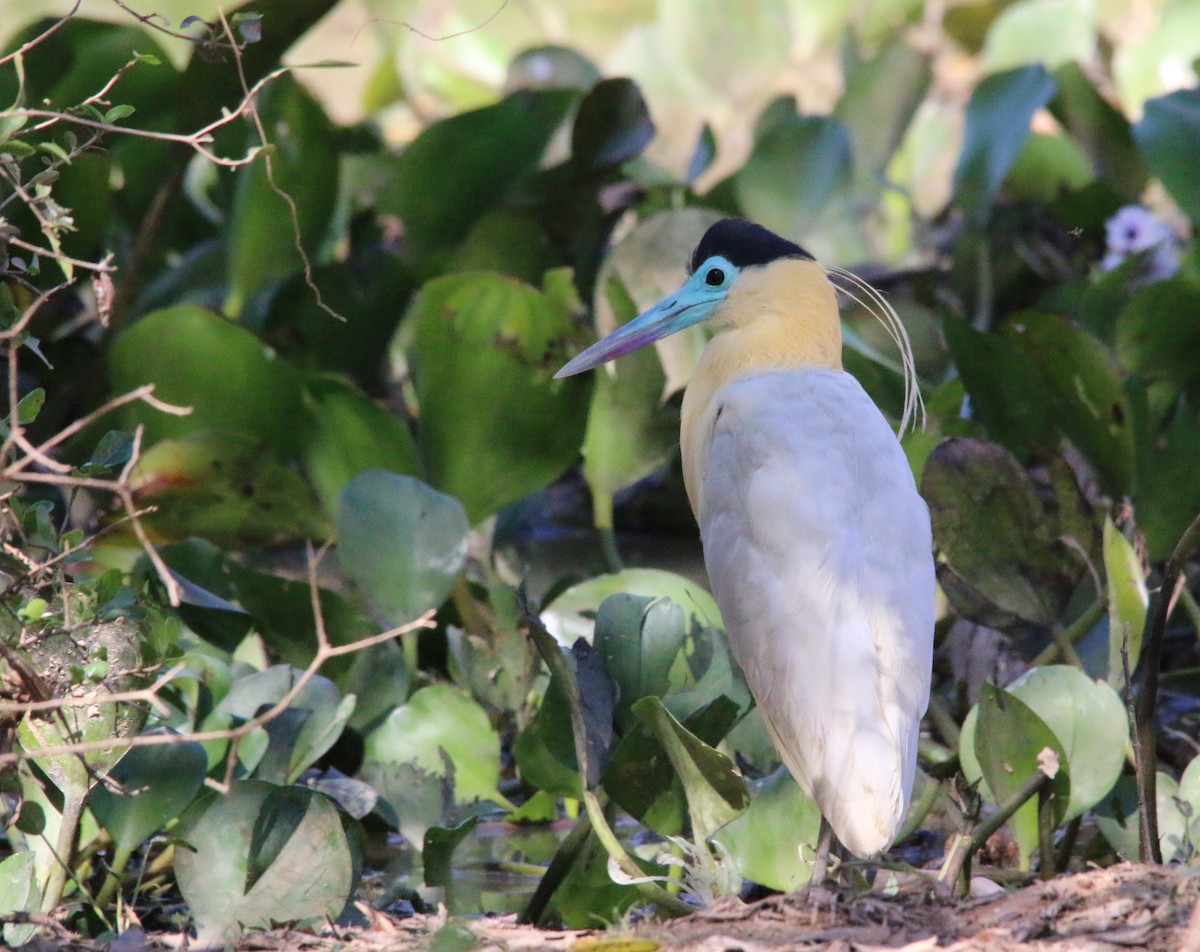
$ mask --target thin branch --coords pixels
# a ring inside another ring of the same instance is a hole
[[[27,42],[19,48],[0,58],[0,67],[17,58],[43,42],[60,29],[78,12],[82,0],[75,0],[73,7],[57,21],[42,33]]]
[[[148,703],[164,716],[169,713],[169,708],[157,695],[166,685],[187,667],[184,663],[179,663],[163,674],[150,687],[122,692],[104,693],[97,692],[82,695],[51,698],[46,700],[22,702],[0,701],[0,714],[13,713],[17,714],[123,703]]]
[[[108,258],[100,262],[90,262],[75,258],[62,252],[43,248],[13,236],[8,236],[4,241],[37,255],[51,258],[57,262],[66,262],[76,267],[86,270],[100,272],[114,272],[118,269],[107,263]],[[28,206],[32,212],[32,206]]]

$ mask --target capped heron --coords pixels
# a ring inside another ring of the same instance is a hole
[[[686,388],[682,407],[681,452],[687,493],[701,532],[706,569],[734,652],[785,765],[819,807],[825,822],[841,843],[858,857],[875,855],[890,846],[908,808],[914,779],[919,729],[930,691],[935,579],[929,514],[893,429],[856,379],[843,370],[841,328],[836,292],[825,269],[799,246],[745,219],[723,219],[710,227],[691,256],[688,278],[679,290],[569,361],[556,376],[577,374],[705,320],[715,329]],[[904,428],[920,408],[911,347],[897,315],[875,290],[846,272],[838,272],[857,284],[900,349],[905,375]]]

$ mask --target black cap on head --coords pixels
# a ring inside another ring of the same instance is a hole
[[[765,264],[781,258],[796,258],[813,260],[813,256],[798,245],[779,236],[765,228],[744,218],[726,218],[715,223],[707,231],[694,251],[688,266],[689,275],[712,255],[721,255],[738,268]]]

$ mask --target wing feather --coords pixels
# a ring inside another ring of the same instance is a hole
[[[735,653],[789,770],[816,800],[841,842],[857,855],[871,855],[889,846],[907,808],[914,778],[919,724],[928,702],[934,616],[934,571],[928,510],[916,490],[908,462],[887,422],[852,375],[822,368],[737,376],[717,394],[698,516],[708,572]]]

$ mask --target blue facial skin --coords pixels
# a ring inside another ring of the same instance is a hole
[[[721,255],[714,255],[705,260],[679,290],[579,354],[555,374],[557,379],[586,371],[709,318],[726,297],[740,270]]]

